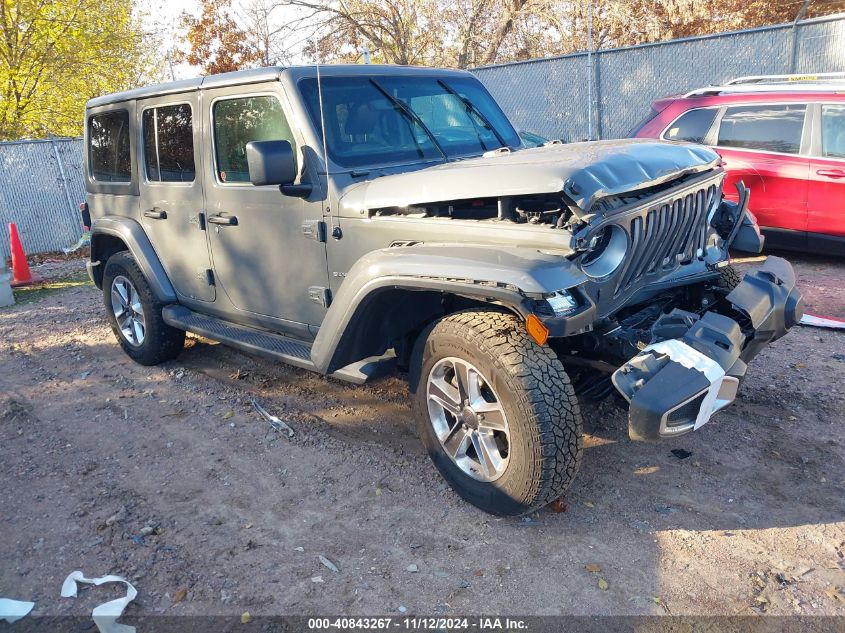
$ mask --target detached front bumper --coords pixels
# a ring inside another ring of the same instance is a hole
[[[796,288],[794,271],[788,261],[770,256],[760,268],[746,274],[741,283],[727,295],[728,309],[723,306],[705,313],[680,337],[657,342],[646,347],[613,374],[613,383],[629,403],[629,437],[636,440],[648,440],[680,435],[698,428],[735,399],[740,381],[745,375],[748,363],[769,343],[783,336],[803,316],[803,304],[800,291]]]

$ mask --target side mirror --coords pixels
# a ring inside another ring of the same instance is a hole
[[[246,144],[246,154],[250,180],[252,184],[257,186],[268,185],[289,185],[293,183],[297,174],[296,163],[292,147],[288,141],[278,140],[269,140],[267,141],[252,141]]]

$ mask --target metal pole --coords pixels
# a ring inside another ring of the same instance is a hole
[[[175,82],[176,80],[173,65],[171,54],[171,50],[168,50],[167,55],[167,62],[168,62],[171,79],[171,81]]]
[[[77,207],[73,202],[70,195],[66,175],[61,157],[56,144],[55,139],[51,133],[47,132],[58,165],[63,188],[66,200],[69,206],[71,213],[71,217],[75,217],[80,221],[80,227],[82,222],[81,215],[77,211]]]
[[[593,140],[593,105],[592,94],[593,72],[592,47],[592,0],[590,0],[588,7],[587,26],[587,47],[588,79],[587,94],[588,102],[588,140]]]
[[[788,73],[792,74],[796,73],[798,53],[798,23],[804,16],[811,0],[804,0],[796,15],[791,28],[791,52]]]

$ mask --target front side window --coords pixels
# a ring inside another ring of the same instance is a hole
[[[708,132],[712,125],[718,112],[716,108],[703,108],[688,111],[674,121],[666,131],[663,137],[667,140],[692,142],[695,143],[704,143]]]
[[[295,147],[293,135],[278,100],[273,96],[254,96],[216,101],[213,106],[213,119],[216,167],[219,180],[225,183],[250,181],[246,153],[246,144],[252,141],[285,140]]]
[[[116,110],[93,115],[89,119],[89,157],[91,177],[96,181],[105,182],[127,183],[131,181],[131,159],[130,144],[129,115],[127,110]]]
[[[732,147],[792,154],[797,154],[800,150],[806,106],[802,104],[785,104],[783,105],[763,105],[728,107],[721,121],[718,140],[718,145],[724,147]]]
[[[822,156],[834,158],[845,158],[845,105],[822,105],[821,113],[822,123]]]
[[[192,182],[195,178],[195,166],[191,107],[187,104],[178,104],[146,109],[142,118],[145,165],[148,180],[159,182]]]
[[[520,137],[482,84],[474,78],[446,76],[349,76],[322,78],[323,117],[325,121],[327,149],[332,160],[341,167],[350,168],[382,164],[449,159],[475,155],[504,146],[520,147]],[[315,129],[320,133],[321,125],[319,91],[315,77],[300,80],[299,86]]]

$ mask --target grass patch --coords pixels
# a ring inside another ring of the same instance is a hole
[[[85,286],[93,286],[93,284],[88,276],[87,271],[83,270],[65,276],[28,286],[13,289],[16,305],[31,303],[54,293],[73,288]]]

